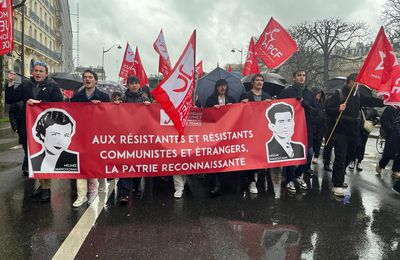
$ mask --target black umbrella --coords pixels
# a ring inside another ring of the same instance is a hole
[[[58,84],[60,88],[68,90],[76,90],[80,88],[83,84],[83,82],[82,78],[80,74],[64,72],[58,72],[50,74],[50,77],[55,80]]]
[[[280,94],[282,90],[290,85],[286,80],[285,78],[278,74],[274,73],[264,72],[265,73],[261,73],[264,77],[263,91],[268,93],[271,96],[276,96]],[[251,78],[252,80],[253,75],[250,75],[243,78],[242,82],[247,92],[248,91],[252,88]]]
[[[240,97],[244,92],[244,87],[239,78],[235,75],[221,68],[218,67],[209,73],[205,76],[198,80],[195,92],[202,107],[204,107],[207,99],[214,93],[216,81],[220,79],[225,79],[228,84],[228,95],[232,96],[236,101],[239,101]]]
[[[106,93],[111,97],[112,93],[117,92],[121,93],[123,96],[126,91],[128,89],[124,86],[114,81],[98,81],[97,85],[96,87],[100,90]]]
[[[346,83],[346,78],[344,77],[336,77],[329,80],[328,80],[327,84],[324,89],[324,91],[328,96],[333,94],[336,90],[342,88]],[[359,85],[358,90],[359,92],[360,90],[360,94],[364,96],[373,96],[372,90],[364,85]]]

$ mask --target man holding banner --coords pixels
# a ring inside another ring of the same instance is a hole
[[[23,118],[22,120],[23,124],[21,128],[21,142],[25,152],[24,162],[22,168],[27,167],[28,163],[27,142],[26,123],[25,116],[26,104],[33,105],[40,103],[41,101],[54,102],[63,102],[63,96],[61,91],[56,82],[48,77],[48,66],[43,62],[36,62],[33,71],[32,76],[29,80],[25,80],[17,87],[14,86],[15,78],[15,73],[11,72],[8,79],[8,86],[5,91],[5,97],[6,103],[11,104],[22,100],[24,102],[23,113]],[[40,186],[32,194],[33,197],[40,197],[42,203],[50,201],[51,195],[50,191],[51,183],[51,179],[39,179]],[[30,168],[30,172],[32,175],[32,168]]]
[[[94,71],[88,69],[83,72],[82,77],[85,88],[78,92],[71,100],[71,102],[91,102],[97,104],[103,102],[110,102],[110,97],[105,93],[96,88],[98,77]],[[77,187],[77,192],[78,196],[76,200],[73,204],[73,207],[79,207],[83,205],[87,200],[88,184],[89,186],[89,205],[97,195],[98,189],[98,184],[97,179],[76,179]],[[102,189],[105,186],[104,179],[101,180]]]

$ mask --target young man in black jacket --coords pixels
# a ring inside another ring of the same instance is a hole
[[[25,151],[25,155],[23,165],[23,169],[28,167],[27,144],[26,121],[25,114],[26,104],[31,105],[37,104],[43,101],[46,102],[63,102],[63,96],[61,91],[56,82],[48,77],[48,66],[43,62],[36,62],[34,65],[34,69],[32,73],[32,77],[28,80],[24,80],[21,84],[16,87],[14,85],[16,74],[12,72],[9,74],[8,83],[5,89],[5,99],[6,103],[11,104],[15,103],[19,101],[23,101],[23,113],[22,125],[20,129],[20,139]],[[50,191],[51,183],[51,179],[39,179],[40,186],[32,194],[33,197],[40,197],[42,203],[50,201],[51,195]]]
[[[308,166],[311,161],[312,156],[313,152],[313,143],[312,118],[318,110],[314,96],[313,92],[305,85],[306,78],[306,74],[304,70],[299,69],[293,72],[293,85],[283,90],[278,97],[280,99],[291,98],[295,98],[300,101],[304,109],[305,113],[307,129],[308,140],[307,163],[303,165],[297,166],[291,166],[285,167],[286,175],[286,186],[289,192],[296,192],[295,184],[295,180],[297,182],[302,190],[306,190],[309,188],[303,178],[303,174],[307,171]]]
[[[254,74],[251,80],[252,85],[252,89],[243,94],[240,99],[240,102],[244,103],[249,102],[264,101],[268,102],[271,101],[271,97],[269,93],[263,91],[264,82],[264,78],[262,74]],[[242,181],[243,189],[247,186],[250,193],[254,194],[258,194],[258,190],[256,184],[256,174],[261,170],[257,169],[255,170],[249,170],[242,173]]]
[[[143,90],[140,86],[140,82],[138,78],[134,76],[127,77],[127,89],[124,98],[120,101],[116,101],[113,103],[142,103],[147,106],[151,104],[150,100]],[[118,190],[118,200],[121,205],[125,205],[128,201],[131,188],[135,193],[136,196],[141,196],[141,192],[140,185],[143,177],[138,177],[136,178],[120,178],[117,184]]]
[[[332,175],[332,180],[333,186],[332,191],[334,195],[342,197],[344,196],[347,185],[344,181],[345,179],[345,171],[351,160],[356,147],[357,138],[360,138],[361,119],[360,110],[362,106],[369,107],[383,106],[383,101],[377,98],[361,95],[360,93],[356,88],[356,79],[358,74],[354,73],[347,77],[345,86],[340,91],[336,91],[334,95],[330,99],[326,107],[326,113],[331,118],[337,118],[342,111],[343,113],[335,129],[330,142],[333,141],[335,157]],[[345,100],[349,95],[349,98],[345,104]]]
[[[82,77],[84,85],[84,88],[78,92],[72,97],[71,102],[91,102],[97,104],[103,102],[110,102],[110,97],[105,93],[99,90],[96,86],[98,79],[98,75],[93,71],[88,69],[83,72]],[[77,192],[78,196],[76,200],[73,204],[73,207],[79,207],[83,205],[87,200],[88,184],[89,186],[89,205],[97,195],[98,191],[98,184],[97,179],[76,179],[77,187]],[[101,185],[104,186],[105,179],[101,179]]]

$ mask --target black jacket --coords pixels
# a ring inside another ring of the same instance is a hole
[[[145,96],[143,90],[140,88],[138,92],[132,92],[128,90],[126,90],[124,98],[122,99],[124,103],[142,103],[145,101],[150,101],[150,99]]]
[[[76,153],[71,152],[67,151],[62,151],[56,163],[54,171],[55,172],[59,171],[60,172],[79,172],[78,158],[78,154]],[[43,152],[31,158],[32,167],[33,171],[41,171],[41,166],[45,156],[45,152],[43,150]]]
[[[23,102],[21,101],[15,103],[10,105],[9,110],[9,117],[11,126],[14,132],[18,130],[18,133],[22,126],[22,122],[24,117],[23,112],[24,114],[23,106]]]
[[[90,102],[93,100],[98,100],[102,102],[110,102],[110,97],[105,93],[101,91],[96,87],[92,97],[89,99],[87,96],[84,88],[78,92],[72,97],[71,102]]]
[[[283,90],[278,97],[280,99],[291,98],[302,99],[302,105],[304,109],[305,113],[307,129],[308,139],[308,146],[312,148],[313,142],[313,133],[312,120],[313,116],[318,113],[319,109],[317,105],[314,97],[314,93],[305,86],[303,87],[297,84],[295,84]]]
[[[37,84],[32,77],[30,80],[25,80],[20,84],[16,87],[14,86],[8,87],[8,83],[6,83],[5,90],[5,99],[7,104],[12,104],[22,100],[25,104],[29,99],[33,99],[45,101],[50,102],[63,102],[63,96],[61,91],[56,82],[52,79],[46,78],[43,83]],[[38,91],[36,96],[34,95],[35,91],[36,87]]]
[[[267,153],[267,162],[272,162],[283,161],[305,159],[305,154],[304,147],[302,144],[294,142],[290,142],[290,144],[293,150],[293,158],[288,155],[284,149],[278,142],[275,138],[273,138],[268,142],[266,143]]]
[[[215,105],[219,105],[218,96],[216,94],[212,94],[214,95],[209,96],[206,101],[205,106],[206,107],[213,107]],[[225,104],[232,103],[236,103],[235,99],[231,96],[227,95],[225,95]]]
[[[383,101],[377,98],[371,96],[367,96],[363,95],[358,91],[355,96],[353,91],[347,102],[346,108],[342,114],[342,116],[334,132],[340,134],[350,137],[355,137],[360,134],[361,124],[361,117],[360,113],[361,107],[376,107],[383,106]],[[344,100],[340,100],[341,98],[339,92],[340,91],[336,91],[326,104],[326,112],[328,116],[332,119],[336,119],[340,113],[339,108],[340,104],[344,103],[350,91],[346,84],[342,89],[343,97]]]
[[[32,76],[30,80],[29,80],[25,80],[20,84],[16,87],[14,86],[8,87],[8,83],[6,83],[5,90],[5,100],[7,104],[12,104],[21,101],[23,102],[22,123],[20,134],[21,141],[25,143],[26,141],[26,119],[25,121],[26,113],[26,102],[31,99],[41,100],[45,102],[63,102],[63,96],[61,91],[56,82],[52,79],[46,78],[43,83],[37,84]],[[35,93],[37,93],[35,97]]]
[[[397,109],[391,106],[387,106],[381,116],[380,119],[381,124],[385,131],[388,136],[397,135],[395,136],[400,137],[400,108]]]
[[[251,91],[252,90],[248,91],[242,94],[240,98],[240,102],[241,101],[245,99],[247,99],[251,102],[254,102],[255,101],[254,96],[255,96],[253,92]],[[261,98],[261,100],[271,99],[271,96],[266,92],[262,91]]]

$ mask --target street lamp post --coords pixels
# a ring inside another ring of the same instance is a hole
[[[243,49],[241,48],[240,50],[236,48],[234,48],[230,51],[233,53],[237,52],[235,51],[240,52],[241,58],[241,63],[240,61],[241,69],[242,71],[243,69],[243,61],[242,63],[243,59],[242,60],[243,56]]]
[[[104,80],[104,76],[105,72],[104,67],[104,56],[106,52],[110,51],[113,47],[117,46],[117,49],[121,49],[122,47],[121,48],[120,44],[115,44],[113,45],[107,49],[105,50],[103,46],[102,55],[102,80]]]

